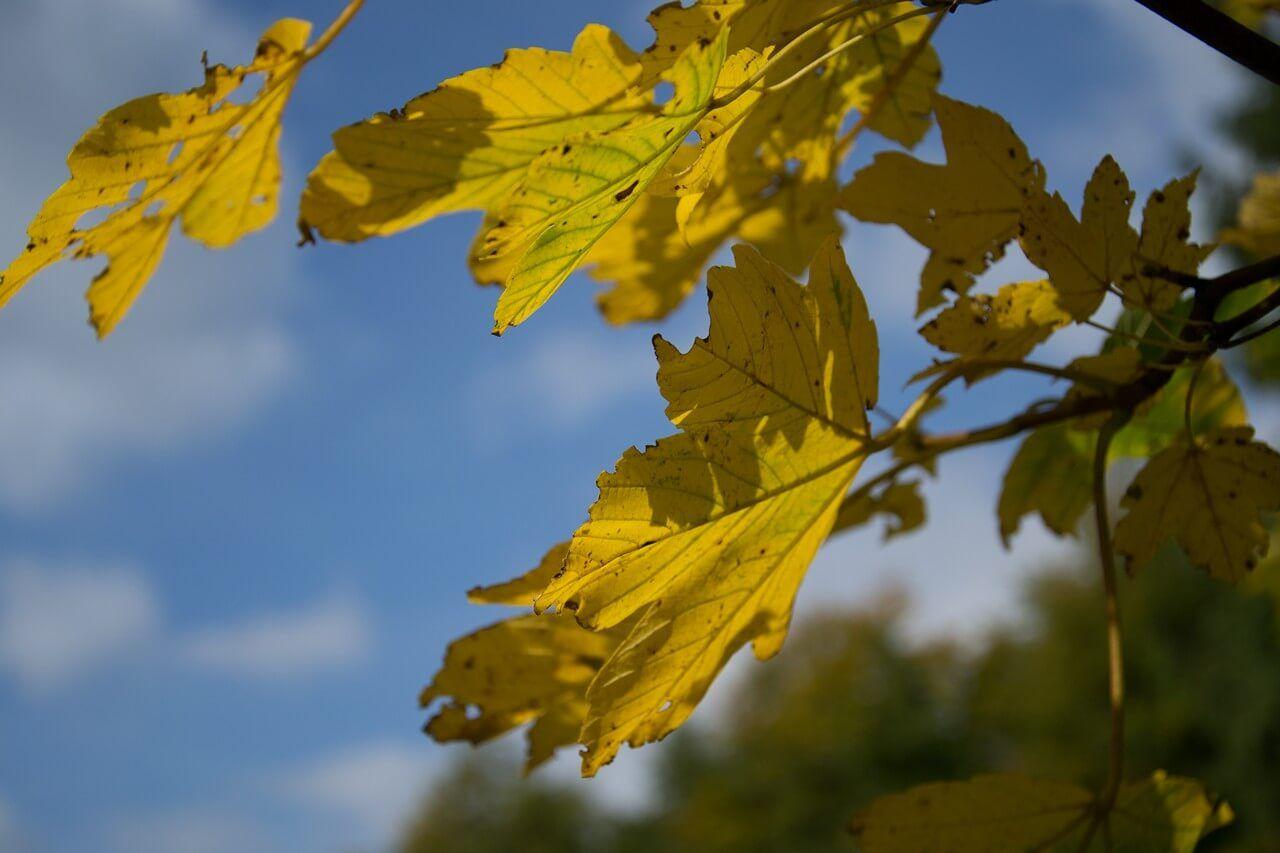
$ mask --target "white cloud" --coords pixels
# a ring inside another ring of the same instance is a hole
[[[111,839],[111,847],[121,853],[232,853],[257,853],[271,849],[264,832],[250,821],[239,815],[199,809],[185,809],[168,813],[114,820],[105,834]]]
[[[208,253],[175,236],[163,263],[130,317],[105,344],[94,342],[81,293],[101,263],[66,262],[39,276],[0,313],[0,440],[7,449],[0,461],[0,503],[11,511],[36,512],[48,509],[126,461],[180,449],[241,423],[261,409],[294,373],[297,359],[294,345],[276,317],[291,288],[295,252],[285,222],[227,252]],[[21,118],[0,126],[0,187],[0,266],[22,248],[26,223],[47,194],[65,179],[64,152],[97,114],[116,103],[149,91],[181,89],[200,81],[200,49],[233,61],[251,54],[256,34],[200,0],[113,0],[109,2],[50,3],[22,0],[6,11],[6,27],[0,51],[0,77],[37,82],[0,88],[0,113]],[[147,32],[146,49],[120,53],[124,35]],[[297,179],[298,167],[285,170]]]
[[[136,569],[126,566],[74,564],[57,565],[16,560],[8,565],[0,577],[0,665],[27,690],[39,694],[62,686],[97,666],[141,646],[158,632],[159,606],[147,582]]]
[[[207,629],[190,635],[183,642],[183,659],[197,665],[257,677],[299,676],[334,667],[356,663],[366,657],[372,645],[372,632],[368,617],[359,601],[350,596],[335,594],[292,611],[260,614],[236,624]]]
[[[368,847],[385,845],[393,839],[410,817],[429,786],[433,763],[423,741],[379,740],[353,746],[299,765],[266,780],[265,787],[289,802],[321,815],[340,818],[354,825],[353,837],[348,842]],[[335,837],[333,847],[341,846]]]

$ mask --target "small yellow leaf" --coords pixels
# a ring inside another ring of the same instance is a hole
[[[920,335],[939,349],[962,356],[1021,360],[1060,327],[1070,322],[1071,317],[1058,307],[1056,292],[1047,280],[1005,284],[994,296],[983,294],[972,297],[963,296],[920,329]]]
[[[717,90],[716,82],[724,61],[727,37],[723,32],[714,42],[692,45],[665,75],[675,85],[675,94],[658,115],[643,116],[613,130],[576,135],[538,157],[529,168],[527,175],[497,214],[500,221],[484,238],[481,256],[488,259],[511,253],[518,256],[495,309],[495,334],[523,322],[553,294],[582,261],[596,242],[636,204],[651,182],[706,113]]]
[[[1189,242],[1191,222],[1190,197],[1195,190],[1198,172],[1194,172],[1184,178],[1176,179],[1151,194],[1145,206],[1142,229],[1131,272],[1122,278],[1119,285],[1127,304],[1148,310],[1167,311],[1173,306],[1182,292],[1179,286],[1157,276],[1149,276],[1144,273],[1145,267],[1152,265],[1181,273],[1194,275],[1215,246],[1203,246]]]
[[[1229,806],[1210,800],[1199,783],[1158,772],[1148,779],[1124,785],[1102,827],[1095,826],[1095,796],[1081,786],[1011,774],[982,775],[963,782],[932,783],[878,799],[854,819],[851,829],[861,850],[867,853],[924,853],[932,850],[953,853],[996,853],[1000,851],[1040,851],[1044,853],[1122,850],[1174,853],[1190,853],[1202,837],[1234,819]]]
[[[427,724],[426,733],[439,742],[462,740],[479,744],[530,722],[528,770],[550,757],[556,747],[576,743],[587,706],[586,687],[618,644],[624,630],[592,632],[579,627],[570,617],[561,615],[527,616],[513,618],[487,627],[452,642],[446,653],[444,663],[419,699],[425,709],[438,699],[447,699]]]
[[[665,736],[688,717],[730,655],[750,641],[761,659],[776,653],[785,637],[795,592],[817,548],[829,533],[842,498],[861,464],[868,425],[865,410],[877,397],[878,355],[875,332],[862,296],[833,237],[812,261],[809,286],[802,287],[747,246],[735,248],[736,268],[713,268],[709,277],[711,332],[683,354],[658,337],[659,385],[669,402],[668,415],[682,431],[641,451],[628,450],[614,471],[599,478],[600,497],[572,541],[564,571],[538,600],[538,608],[573,612],[585,627],[606,629],[634,616],[641,620],[587,691],[591,709],[583,730],[584,774],[591,775],[611,760],[624,742],[636,746]]]
[[[1222,235],[1224,241],[1243,248],[1260,257],[1280,253],[1280,172],[1255,175],[1251,189],[1240,203],[1237,215],[1237,224]]]
[[[1219,429],[1190,443],[1184,440],[1153,457],[1132,483],[1120,504],[1128,512],[1115,527],[1114,548],[1128,559],[1131,573],[1147,565],[1166,541],[1175,540],[1193,564],[1204,569],[1213,577],[1233,584],[1240,581],[1266,551],[1270,539],[1259,515],[1280,510],[1280,455],[1266,445],[1252,440],[1253,430],[1247,426]]]
[[[917,313],[943,303],[945,291],[966,294],[979,274],[1002,256],[1009,241],[1017,236],[1025,197],[1043,190],[1044,174],[1008,123],[995,113],[938,95],[933,102],[948,160],[945,165],[927,164],[900,152],[879,153],[871,165],[861,170],[841,195],[839,205],[863,221],[897,224],[932,252],[922,274]]]
[[[638,115],[648,101],[635,87],[642,73],[638,57],[614,32],[592,23],[579,34],[570,53],[535,48],[510,50],[499,65],[467,71],[396,109],[335,132],[334,150],[324,157],[310,176],[301,203],[301,219],[327,239],[352,242],[402,231],[445,213],[471,209],[494,210],[500,207],[540,154],[578,133],[614,129]]]
[[[867,524],[878,514],[897,521],[886,521],[883,538],[887,541],[923,526],[926,520],[926,510],[924,500],[920,493],[918,480],[899,483],[894,483],[877,493],[846,501],[841,505],[833,530],[837,532]]]
[[[42,269],[70,255],[79,259],[106,255],[109,263],[88,288],[90,319],[100,338],[108,335],[123,318],[160,263],[173,222],[180,220],[184,234],[212,248],[227,247],[246,234],[266,226],[275,216],[281,174],[278,149],[281,116],[299,74],[310,58],[304,51],[312,26],[303,20],[283,19],[271,26],[260,39],[254,61],[247,66],[206,68],[204,85],[180,94],[158,94],[132,100],[108,112],[79,140],[67,158],[71,178],[46,200],[28,229],[28,247],[0,276],[0,307]],[[262,74],[264,85],[250,101],[241,105],[230,100],[248,75]],[[94,211],[106,211],[106,218],[92,227],[80,228],[81,220]]]
[[[1077,222],[1061,195],[1038,192],[1028,196],[1022,213],[1023,225],[1020,243],[1028,259],[1045,271],[1058,295],[1060,305],[1077,321],[1086,320],[1098,309],[1111,285],[1131,267],[1133,254],[1138,244],[1138,235],[1128,223],[1134,196],[1124,173],[1111,157],[1107,156],[1099,163],[1085,189],[1081,218]]]

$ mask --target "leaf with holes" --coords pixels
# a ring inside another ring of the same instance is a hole
[[[1191,442],[1183,440],[1152,458],[1131,484],[1120,505],[1128,511],[1114,529],[1114,548],[1128,559],[1131,573],[1147,565],[1166,541],[1176,541],[1193,565],[1205,569],[1213,577],[1231,583],[1239,582],[1266,552],[1270,540],[1261,514],[1280,511],[1280,454],[1260,442],[1254,441],[1251,427],[1234,427],[1214,431]]]
[[[248,233],[266,226],[275,216],[281,175],[278,148],[281,116],[300,72],[311,58],[304,52],[312,25],[304,21],[283,18],[261,36],[254,61],[246,66],[206,68],[204,85],[180,94],[158,94],[132,100],[110,111],[78,141],[67,158],[71,178],[48,198],[28,228],[28,247],[0,276],[0,305],[4,304],[40,270],[70,255],[77,258],[107,256],[108,264],[94,279],[87,293],[91,322],[100,337],[108,335],[123,318],[160,263],[175,220],[187,236],[211,248],[227,247]],[[250,102],[240,105],[230,100],[248,75],[262,74],[264,85]],[[95,212],[107,214],[99,224],[81,228],[81,220]]]

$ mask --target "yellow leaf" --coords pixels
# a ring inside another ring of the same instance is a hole
[[[425,709],[438,699],[446,699],[427,724],[426,731],[437,742],[467,741],[477,745],[530,722],[527,771],[548,759],[558,746],[576,743],[587,707],[586,688],[622,637],[623,629],[599,632],[586,631],[566,615],[527,615],[499,622],[454,641],[447,650],[443,665],[419,699]]]
[[[1198,434],[1224,427],[1246,426],[1248,422],[1248,414],[1242,396],[1219,359],[1215,357],[1199,366],[1186,367],[1177,371],[1157,394],[1139,407],[1130,423],[1116,434],[1111,444],[1111,453],[1119,457],[1150,457],[1172,443],[1185,431],[1187,396],[1195,376],[1191,415],[1192,432]]]
[[[944,351],[970,357],[1021,360],[1060,327],[1070,322],[1071,317],[1058,307],[1056,292],[1047,280],[1005,284],[994,296],[983,294],[972,297],[963,296],[920,329],[920,334],[933,345]]]
[[[470,209],[493,210],[500,207],[540,154],[578,133],[614,129],[635,117],[649,101],[635,87],[642,73],[638,56],[607,28],[592,23],[579,34],[570,53],[535,48],[510,50],[499,65],[472,70],[442,83],[437,89],[412,99],[401,108],[339,130],[334,135],[334,148],[311,173],[301,204],[301,219],[327,239],[353,242],[410,228],[444,213]]]
[[[261,38],[252,64],[229,68],[220,64],[206,69],[204,85],[180,94],[158,94],[132,100],[108,112],[79,140],[67,158],[71,178],[46,200],[28,229],[28,247],[0,277],[0,302],[2,306],[40,270],[70,255],[80,259],[106,255],[109,263],[89,287],[90,320],[101,338],[109,334],[121,320],[159,265],[175,219],[187,236],[210,247],[225,247],[274,219],[280,180],[278,145],[281,115],[299,74],[311,57],[304,52],[312,25],[304,21],[284,18],[270,27]],[[251,74],[262,74],[265,82],[253,99],[242,105],[228,100]],[[81,220],[94,211],[106,211],[106,217],[97,225],[81,229]]]
[[[833,178],[811,180],[789,175],[773,184],[773,194],[766,193],[758,209],[739,226],[738,236],[752,244],[770,259],[794,275],[800,275],[820,246],[833,235],[839,236],[842,230],[836,215],[834,200],[836,189]]]
[[[799,285],[749,247],[736,247],[737,268],[714,268],[709,275],[711,332],[683,354],[658,337],[659,384],[669,403],[668,415],[682,431],[641,451],[632,449],[599,481],[600,496],[572,541],[564,571],[538,600],[538,608],[573,612],[583,626],[601,630],[638,615],[639,622],[587,691],[591,709],[583,730],[584,774],[591,775],[611,760],[623,742],[638,746],[668,734],[688,717],[726,660],[748,641],[762,659],[777,652],[785,636],[795,592],[814,553],[831,529],[841,499],[862,462],[867,426],[865,407],[875,403],[878,365],[875,327],[834,237],[813,258],[809,286]]]
[[[468,591],[467,596],[470,603],[532,607],[535,599],[546,587],[563,565],[568,551],[568,542],[562,542],[550,548],[536,566],[521,576],[506,582],[484,587],[477,587]]]
[[[1250,191],[1239,204],[1236,226],[1223,233],[1222,239],[1226,242],[1239,246],[1260,257],[1280,253],[1280,172],[1256,175]]]
[[[1023,227],[1020,243],[1028,259],[1045,271],[1058,294],[1060,304],[1076,321],[1086,320],[1098,309],[1111,285],[1131,267],[1133,254],[1138,244],[1138,235],[1128,223],[1134,196],[1124,173],[1109,154],[1099,163],[1085,189],[1081,219],[1077,222],[1061,195],[1038,192],[1029,196],[1023,209]]]
[[[899,483],[894,483],[876,494],[867,494],[855,500],[845,501],[841,506],[832,532],[841,531],[867,524],[877,515],[892,517],[896,522],[886,521],[883,537],[886,541],[922,527],[926,520],[925,502],[920,494],[918,480]]]
[[[887,95],[886,104],[870,124],[870,129],[909,148],[919,143],[929,129],[934,97],[942,72],[938,56],[932,47],[926,45],[898,83]],[[855,92],[851,98],[853,108],[865,112],[886,87],[890,75],[924,36],[929,24],[926,18],[913,18],[879,34],[859,46],[863,70],[854,81]],[[885,20],[902,12],[904,7],[884,7],[863,17],[865,21],[872,15]]]
[[[1158,772],[1148,779],[1123,786],[1103,828],[1094,827],[1095,796],[1081,786],[1010,774],[979,776],[964,782],[932,783],[879,799],[854,819],[851,829],[861,850],[867,853],[916,853],[947,850],[951,853],[995,853],[999,851],[1040,851],[1057,853],[1112,850],[1191,853],[1200,838],[1234,819],[1228,806],[1210,800],[1199,783]]]
[[[1121,504],[1128,512],[1115,527],[1114,540],[1116,551],[1128,558],[1131,573],[1145,566],[1170,538],[1180,546],[1192,564],[1204,569],[1213,577],[1233,584],[1241,580],[1265,553],[1270,540],[1259,515],[1280,510],[1280,455],[1264,444],[1252,440],[1253,430],[1247,426],[1219,429],[1190,443],[1184,440],[1153,457],[1130,485]]]
[[[1203,246],[1189,242],[1191,222],[1190,197],[1195,190],[1198,172],[1194,172],[1183,178],[1174,180],[1150,195],[1144,209],[1143,225],[1131,272],[1119,282],[1127,304],[1150,310],[1168,311],[1181,295],[1181,287],[1157,276],[1146,276],[1143,271],[1146,266],[1152,265],[1187,274],[1195,274],[1202,263],[1214,249],[1213,245]]]
[[[1034,430],[1022,443],[1004,477],[998,507],[1001,537],[1007,548],[1023,517],[1033,512],[1038,513],[1046,526],[1058,536],[1073,534],[1081,516],[1092,503],[1092,466],[1096,438],[1094,434],[1075,430],[1068,424],[1059,424]]]
[[[922,274],[917,307],[919,313],[944,302],[944,292],[967,293],[975,277],[1003,255],[1007,243],[1017,235],[1025,196],[1043,190],[1044,174],[1008,123],[995,113],[938,95],[934,97],[934,106],[947,156],[946,165],[927,164],[900,152],[880,153],[841,193],[839,205],[863,221],[897,224],[932,252]]]
[[[498,213],[499,223],[484,239],[482,257],[490,258],[512,253],[519,256],[498,301],[494,331],[499,334],[526,319],[552,295],[582,261],[595,243],[634,206],[648,185],[682,145],[685,138],[707,112],[717,91],[716,82],[725,58],[726,35],[722,33],[713,43],[692,45],[665,75],[675,85],[675,94],[658,115],[643,116],[611,131],[576,135],[538,157],[530,167],[527,175]]]

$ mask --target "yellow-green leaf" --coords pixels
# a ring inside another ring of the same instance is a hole
[[[682,431],[641,451],[632,449],[599,481],[600,497],[572,541],[564,571],[538,600],[539,608],[573,612],[584,626],[601,630],[638,615],[638,624],[587,691],[591,710],[583,730],[584,774],[591,775],[611,760],[623,743],[638,745],[663,737],[687,718],[725,662],[741,646],[751,641],[759,658],[776,654],[785,636],[795,592],[814,553],[831,529],[840,502],[862,461],[867,427],[865,407],[876,400],[878,357],[874,323],[834,238],[813,258],[809,286],[802,287],[747,246],[735,248],[737,268],[713,268],[709,277],[711,331],[685,354],[658,338],[659,384],[669,403],[668,414]]]
[[[541,155],[530,167],[526,176],[497,214],[499,223],[483,238],[481,256],[488,258],[511,254],[519,256],[506,282],[495,313],[495,334],[523,322],[553,294],[582,261],[595,243],[634,206],[648,185],[682,145],[685,138],[707,112],[717,91],[716,81],[725,58],[726,35],[722,33],[713,43],[692,45],[665,75],[675,85],[675,94],[658,115],[643,116],[610,131],[576,135]]]
[[[1128,223],[1134,196],[1125,174],[1109,155],[1098,164],[1085,190],[1081,218],[1077,221],[1060,194],[1034,193],[1028,197],[1022,213],[1023,225],[1020,243],[1028,259],[1045,271],[1058,295],[1060,305],[1078,321],[1088,319],[1100,306],[1110,286],[1131,267],[1133,254],[1138,244],[1138,235]]]
[[[929,342],[943,351],[969,357],[1021,360],[1060,327],[1070,322],[1071,316],[1058,306],[1056,292],[1047,280],[1015,283],[1003,286],[995,295],[963,296],[920,329],[920,334]]]
[[[1220,428],[1248,425],[1248,415],[1242,396],[1219,359],[1214,358],[1197,367],[1188,367],[1178,370],[1155,396],[1139,407],[1133,419],[1114,436],[1110,450],[1115,456],[1149,457],[1173,443],[1185,430],[1187,396],[1194,380],[1191,415],[1191,428],[1196,435]]]
[[[2,306],[40,270],[66,257],[87,258],[106,255],[109,263],[94,279],[87,293],[91,322],[101,338],[107,336],[123,318],[160,263],[175,220],[187,236],[211,248],[225,247],[274,219],[280,181],[278,145],[281,116],[300,72],[311,57],[304,52],[312,25],[304,21],[283,18],[261,36],[253,63],[231,68],[219,64],[206,69],[204,85],[180,94],[156,94],[132,100],[108,112],[79,140],[67,158],[71,178],[46,200],[29,227],[27,247],[0,276],[0,302]],[[263,88],[245,104],[230,101],[248,75],[262,74]],[[94,211],[106,211],[105,220],[82,229],[79,222]]]
[[[1158,772],[1148,779],[1124,785],[1102,827],[1095,826],[1095,795],[1078,785],[1009,774],[982,775],[967,781],[934,783],[880,798],[854,819],[851,830],[864,853],[925,853],[932,850],[953,853],[996,853],[1000,851],[1041,851],[1045,853],[1114,850],[1142,851],[1146,853],[1190,853],[1202,837],[1234,819],[1229,806],[1210,800],[1199,783]]]
[[[1017,235],[1025,197],[1044,188],[1044,173],[1007,122],[993,112],[938,95],[933,102],[947,157],[946,165],[927,164],[900,152],[879,153],[871,165],[859,171],[841,194],[839,205],[861,220],[897,224],[932,252],[923,272],[917,306],[919,313],[944,302],[944,292],[967,293],[976,277],[1004,254],[1007,243]]]
[[[540,154],[578,133],[614,129],[635,117],[649,101],[636,87],[642,72],[638,56],[607,28],[592,23],[579,34],[570,53],[535,48],[510,50],[499,65],[471,70],[408,102],[402,107],[339,130],[333,135],[334,150],[324,157],[310,176],[301,203],[301,220],[327,239],[351,242],[402,231],[444,213],[469,209],[492,210],[500,207]]]
[[[919,491],[920,481],[909,481],[900,483],[894,483],[876,493],[863,495],[856,499],[845,501],[840,507],[833,531],[840,531],[868,524],[877,515],[886,517],[883,535],[885,541],[912,531],[924,525],[926,518],[925,502]]]
[[[1028,435],[1015,455],[1004,477],[998,507],[1001,537],[1007,547],[1020,525],[1022,517],[1033,512],[1038,513],[1046,526],[1058,536],[1073,534],[1081,516],[1092,502],[1092,462],[1096,437],[1093,433],[1074,430],[1068,423],[1039,428]]]
[[[1192,564],[1204,569],[1213,577],[1231,583],[1240,581],[1266,551],[1270,540],[1260,515],[1280,511],[1280,455],[1266,445],[1252,440],[1253,430],[1247,426],[1216,430],[1191,442],[1183,440],[1152,458],[1131,484],[1120,505],[1128,511],[1114,529],[1114,548],[1128,559],[1130,572],[1143,568],[1167,541],[1173,540],[1181,547]]]

